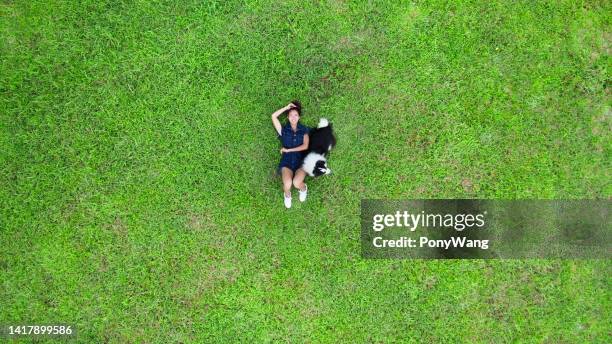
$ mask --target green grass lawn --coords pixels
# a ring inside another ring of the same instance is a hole
[[[610,54],[612,5],[607,1],[217,1],[2,1],[0,8],[0,322],[62,322],[75,324],[82,343],[267,342],[447,342],[602,343],[610,340],[610,260],[363,260],[360,255],[360,199],[477,198],[534,199],[611,198],[611,149]],[[273,174],[281,155],[269,114],[296,98],[303,102],[303,123],[313,127],[323,115],[332,121],[339,143],[329,160],[333,175],[310,180],[308,201],[288,209],[284,209],[280,179]]]

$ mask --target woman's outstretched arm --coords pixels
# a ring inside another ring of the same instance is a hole
[[[271,116],[273,124],[279,136],[280,135],[281,135],[282,126],[278,118],[282,113],[296,106],[292,103],[289,103],[288,105],[274,112]]]

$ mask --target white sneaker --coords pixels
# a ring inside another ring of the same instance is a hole
[[[308,189],[306,184],[303,185],[305,185],[305,189],[304,191],[298,190],[299,192],[299,200],[300,202],[304,202],[306,200]]]
[[[286,208],[291,208],[292,202],[292,198],[291,196],[287,197],[287,196],[283,194],[284,196],[284,204]]]

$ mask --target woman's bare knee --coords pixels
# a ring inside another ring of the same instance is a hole
[[[299,169],[300,170],[296,171],[295,176],[293,179],[293,185],[297,188],[301,190],[304,186],[304,184],[303,183],[306,176],[306,174],[303,170]]]

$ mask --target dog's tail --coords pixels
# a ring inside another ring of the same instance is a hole
[[[322,118],[319,120],[318,127],[316,128],[320,128],[327,127],[329,124],[328,120],[326,118]]]

